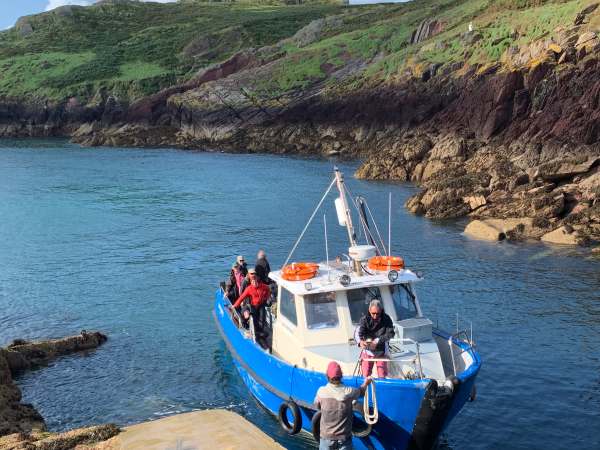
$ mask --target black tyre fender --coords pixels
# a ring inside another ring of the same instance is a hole
[[[356,403],[353,408],[354,414],[353,413],[352,432],[352,436],[359,438],[363,438],[367,436],[371,433],[372,429],[372,425],[365,423],[362,408],[362,404]]]
[[[319,409],[313,416],[311,420],[312,430],[312,434],[314,438],[317,442],[320,442],[320,426],[321,412]]]
[[[278,418],[280,425],[284,431],[290,435],[295,435],[301,430],[302,426],[302,419],[298,405],[292,400],[289,400],[282,403],[279,408],[278,413]],[[287,415],[288,409],[291,413],[293,418],[293,423],[290,424]]]
[[[469,401],[472,402],[476,400],[477,396],[477,389],[475,384],[473,384],[472,387],[469,397]]]

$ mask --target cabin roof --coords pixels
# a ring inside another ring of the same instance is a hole
[[[330,264],[320,263],[318,272],[316,277],[302,281],[292,281],[284,280],[281,275],[281,270],[273,271],[269,273],[269,277],[279,285],[291,292],[297,295],[302,295],[320,293],[325,292],[349,290],[368,287],[393,285],[397,284],[417,282],[421,280],[415,273],[408,269],[398,270],[398,279],[393,282],[389,281],[387,272],[377,272],[373,274],[364,274],[360,277],[353,273],[348,271],[348,267],[347,263]],[[348,274],[352,280],[348,286],[344,286],[339,282],[340,277],[345,274]],[[310,282],[310,289],[306,288]]]

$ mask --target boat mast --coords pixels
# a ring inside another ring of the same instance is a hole
[[[350,244],[351,248],[357,245],[356,233],[355,233],[353,225],[351,216],[351,212],[348,206],[344,181],[343,175],[336,166],[334,168],[335,178],[340,197],[345,213],[345,220]],[[359,261],[353,261],[354,265],[354,270],[358,275],[362,275],[362,270]]]

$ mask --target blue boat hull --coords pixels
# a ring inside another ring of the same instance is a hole
[[[426,449],[434,447],[439,436],[468,400],[480,366],[480,359],[476,352],[470,349],[474,362],[469,368],[458,376],[459,382],[452,395],[438,396],[436,382],[429,380],[412,380],[382,379],[376,381],[379,419],[368,436],[363,438],[352,438],[355,449]],[[317,389],[326,382],[323,374],[293,366],[265,351],[251,340],[244,337],[233,322],[226,306],[229,302],[219,289],[216,294],[214,314],[216,323],[233,358],[237,369],[252,395],[269,411],[276,415],[282,402],[292,399],[300,408],[303,430],[311,432],[311,419],[316,410],[313,403]],[[358,387],[363,381],[363,377],[344,377],[344,384]]]

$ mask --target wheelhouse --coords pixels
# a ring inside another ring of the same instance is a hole
[[[341,284],[340,279],[350,271],[350,267],[340,263],[337,268],[323,262],[319,267],[319,276],[306,281],[290,281],[283,279],[280,272],[271,272],[270,277],[278,284],[278,300],[276,310],[276,319],[273,323],[273,353],[287,362],[313,371],[324,371],[329,361],[338,360],[346,374],[356,374],[361,353],[357,343],[357,329],[360,319],[367,311],[370,300],[379,299],[383,304],[384,310],[393,319],[396,337],[390,342],[390,378],[420,378],[425,377],[444,380],[446,376],[433,332],[432,321],[423,317],[414,286],[421,279],[407,268],[399,272],[394,282],[384,273],[367,274],[351,279],[349,283]]]

